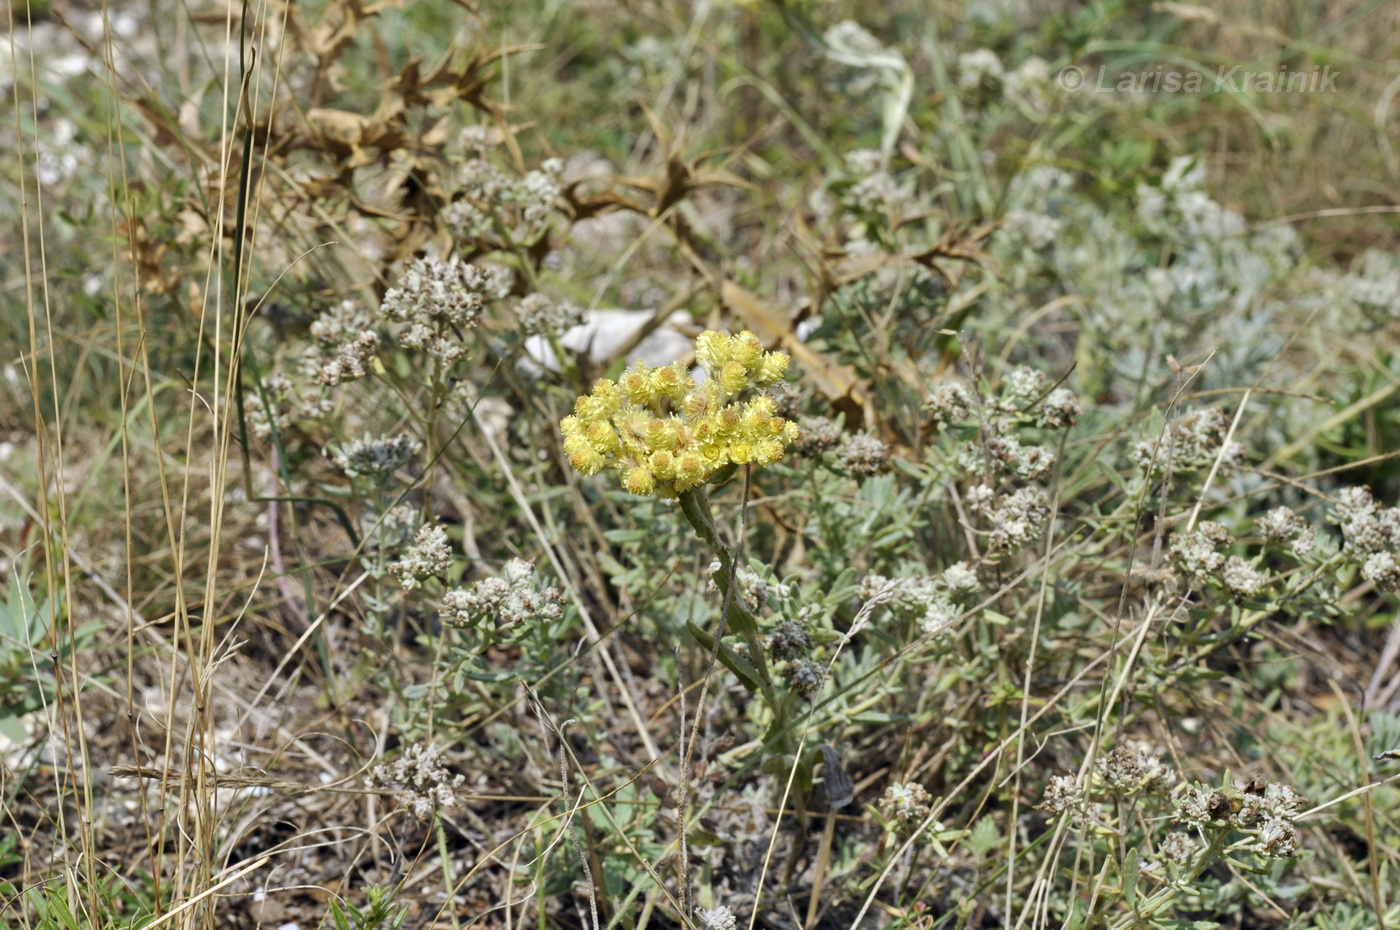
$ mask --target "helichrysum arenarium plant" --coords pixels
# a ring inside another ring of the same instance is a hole
[[[777,463],[800,433],[796,423],[778,415],[776,400],[760,391],[780,383],[791,361],[785,353],[766,350],[755,334],[706,331],[697,338],[695,360],[706,376],[697,384],[680,361],[654,369],[638,361],[616,380],[603,379],[575,403],[574,413],[560,422],[570,464],[583,475],[594,475],[608,468],[620,472],[623,487],[633,495],[678,499],[682,513],[699,538],[717,554],[720,563],[713,577],[724,599],[720,632],[708,633],[691,623],[690,632],[751,690],[760,694],[774,721],[768,737],[773,749],[788,753],[794,745],[788,725],[796,699],[811,699],[826,677],[823,667],[808,657],[785,654],[784,688],[776,684],[756,616],[739,589],[744,585],[734,548],[722,541],[711,514],[705,485],[723,483],[742,466],[756,468]],[[726,629],[744,638],[742,653],[724,645],[722,635]]]

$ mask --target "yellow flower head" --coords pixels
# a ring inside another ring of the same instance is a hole
[[[771,397],[761,395],[751,400],[744,409],[744,419],[746,424],[753,428],[763,428],[776,412],[776,404]]]
[[[743,396],[752,390],[782,381],[790,360],[785,353],[764,351],[761,340],[748,331],[733,335],[707,330],[697,340],[695,358],[707,377],[698,387],[681,361],[652,369],[639,360],[615,381],[600,379],[589,394],[577,399],[573,414],[560,420],[564,451],[572,467],[588,477],[606,468],[617,468],[627,492],[641,496],[654,494],[669,498],[703,484],[728,465],[766,466],[779,461],[798,433],[796,425],[776,415],[776,405],[768,396]]]
[[[686,417],[692,420],[702,419],[711,416],[718,409],[720,402],[718,388],[714,380],[709,380],[684,397],[682,404],[682,411]]]
[[[697,338],[696,361],[707,373],[712,375],[724,367],[730,359],[730,346],[732,338],[727,334],[715,331],[706,331]]]
[[[652,474],[646,469],[642,467],[634,467],[626,471],[623,478],[623,486],[630,493],[640,496],[649,496],[656,488],[655,480]]]
[[[599,472],[607,463],[605,457],[594,449],[581,437],[575,436],[566,441],[565,450],[569,457],[570,463],[574,469],[584,476],[590,476]]]
[[[671,419],[664,420],[658,419],[653,419],[647,424],[646,445],[653,450],[672,450],[678,445],[680,438],[680,428],[678,423]]]
[[[742,363],[735,361],[729,361],[719,373],[718,378],[719,384],[726,395],[733,396],[742,392],[749,384],[749,373]]]
[[[639,360],[634,366],[623,373],[619,380],[618,385],[624,396],[633,403],[642,406],[649,406],[655,401],[657,396],[652,378],[647,366]]]
[[[675,458],[672,452],[663,450],[652,453],[649,463],[652,472],[662,481],[669,481],[673,479],[675,474]]]
[[[657,397],[666,399],[674,402],[683,399],[687,392],[694,388],[694,381],[689,377],[683,364],[677,361],[676,363],[653,370],[651,374],[654,391]]]
[[[778,352],[766,353],[754,374],[754,381],[756,385],[765,386],[777,383],[782,380],[790,361],[790,357],[784,353]]]
[[[600,379],[595,383],[592,393],[578,398],[575,407],[575,413],[580,420],[589,421],[604,419],[620,410],[622,399],[614,382],[609,379]]]
[[[711,416],[693,423],[691,430],[691,435],[694,445],[701,448],[713,445],[717,440],[719,430],[716,419]]]
[[[607,455],[619,451],[621,443],[618,435],[608,422],[596,421],[588,425],[583,434],[587,439],[590,445],[601,454]]]
[[[675,468],[676,476],[675,483],[678,490],[686,490],[701,483],[707,475],[707,459],[698,452],[689,452],[684,454],[677,460]]]
[[[733,338],[731,353],[732,360],[739,363],[747,370],[753,370],[759,363],[765,354],[762,343],[753,333],[746,331]]]
[[[648,434],[651,426],[655,421],[646,411],[633,408],[620,412],[614,419],[614,425],[618,432],[623,446],[629,448],[646,446]]]
[[[783,442],[776,440],[767,440],[757,444],[753,458],[755,464],[763,466],[773,464],[781,459],[785,450]]]

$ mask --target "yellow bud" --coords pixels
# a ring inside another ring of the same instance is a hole
[[[714,331],[704,331],[697,339],[696,357],[697,363],[712,375],[719,371],[730,361],[731,351],[731,337],[725,333]]]
[[[790,444],[799,438],[800,430],[797,424],[792,421],[786,421],[783,428],[782,441],[786,444]]]
[[[746,410],[756,415],[761,415],[765,417],[772,417],[776,412],[777,408],[776,403],[771,396],[761,395],[752,399],[746,406]]]
[[[790,362],[790,358],[787,354],[780,352],[771,352],[764,356],[753,376],[754,382],[760,386],[764,386],[776,383],[782,380]]]
[[[744,418],[742,409],[736,405],[731,404],[721,410],[718,417],[718,424],[721,429],[727,431],[731,431],[739,427]]]
[[[585,442],[581,442],[579,446],[572,451],[569,457],[570,463],[574,469],[584,476],[591,476],[599,472],[605,465],[605,458]]]
[[[763,345],[756,335],[748,331],[743,331],[733,338],[731,357],[733,361],[737,361],[747,370],[751,370],[757,366],[763,357],[764,353]]]
[[[634,367],[625,371],[619,379],[618,386],[625,397],[634,403],[644,406],[649,406],[655,396],[650,376],[645,364],[638,361]]]
[[[671,452],[663,450],[652,453],[649,462],[650,468],[657,478],[669,482],[675,475],[675,458]]]
[[[757,444],[754,455],[754,463],[765,466],[773,464],[780,460],[784,454],[784,447],[778,440],[769,440]]]
[[[731,444],[728,448],[728,458],[732,463],[742,465],[754,461],[754,455],[755,451],[751,444],[745,441],[742,441]]]
[[[587,421],[605,419],[620,409],[621,399],[615,383],[609,379],[600,379],[595,384],[591,393],[577,399],[575,406],[575,412],[580,419]]]
[[[688,375],[683,365],[678,362],[652,371],[653,388],[658,396],[674,401],[680,401],[694,386],[694,382]]]
[[[756,437],[766,435],[770,429],[769,424],[773,417],[773,413],[776,408],[772,399],[765,396],[760,396],[752,400],[743,408],[742,415],[745,430]]]
[[[583,434],[594,448],[601,453],[606,454],[616,452],[620,446],[619,437],[610,424],[606,422],[599,421],[591,424],[587,427]]]
[[[704,457],[698,453],[685,453],[678,459],[675,465],[675,482],[677,490],[685,490],[699,484],[707,475],[706,462]]]
[[[623,486],[630,493],[640,496],[649,496],[655,489],[655,481],[653,475],[643,467],[634,467],[626,471],[623,480]]]
[[[669,420],[656,419],[648,426],[647,437],[647,445],[654,450],[668,450],[676,448],[681,438],[680,424],[673,419]]]
[[[584,428],[583,422],[577,417],[573,415],[569,415],[564,417],[560,422],[560,428],[563,435],[567,437],[582,432]]]
[[[747,369],[740,363],[736,361],[729,361],[720,372],[718,377],[719,385],[726,395],[731,396],[738,394],[748,385],[749,378]]]

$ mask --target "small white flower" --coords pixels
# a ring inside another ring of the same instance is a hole
[[[366,434],[362,438],[350,441],[334,452],[333,457],[336,464],[351,478],[362,477],[386,478],[408,463],[422,446],[417,441],[404,433],[389,437],[376,437]]]
[[[464,775],[450,773],[442,763],[442,750],[435,745],[418,743],[408,746],[393,764],[379,763],[371,769],[365,781],[367,790],[385,793],[392,793],[403,807],[413,811],[416,817],[423,819],[428,817],[436,807],[452,807],[458,803],[457,791],[465,783]]]
[[[426,524],[418,530],[414,544],[405,554],[403,559],[391,564],[388,569],[389,573],[400,580],[403,590],[407,592],[420,586],[423,580],[432,577],[445,577],[451,566],[452,554],[446,529],[433,524]]]
[[[1190,860],[1196,849],[1196,842],[1190,835],[1184,832],[1173,832],[1167,836],[1160,846],[1160,852],[1163,857],[1179,865],[1184,864]]]
[[[1258,593],[1268,582],[1267,576],[1260,572],[1239,556],[1229,556],[1222,572],[1222,579],[1229,590],[1238,598],[1250,597]]]
[[[968,490],[966,497],[970,509],[975,510],[983,509],[994,498],[994,492],[992,488],[985,484],[978,484]]]
[[[711,909],[702,909],[697,912],[697,917],[703,930],[735,930],[737,923],[737,917],[727,906],[721,905]]]
[[[965,562],[957,562],[946,569],[942,575],[942,579],[951,594],[955,597],[962,598],[977,594],[981,589],[980,582],[975,571]]]
[[[894,783],[888,786],[880,802],[880,807],[887,818],[903,825],[913,821],[920,821],[930,813],[931,796],[921,783],[914,782],[907,783]]]
[[[961,54],[958,59],[959,86],[965,89],[975,89],[988,80],[1001,78],[1004,73],[1003,65],[994,51],[983,48]]]
[[[1253,847],[1255,852],[1262,856],[1274,858],[1287,858],[1296,856],[1300,839],[1297,829],[1293,824],[1285,820],[1270,818],[1264,820],[1259,829],[1259,842]]]

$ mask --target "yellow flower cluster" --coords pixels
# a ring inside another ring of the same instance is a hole
[[[798,436],[797,425],[776,415],[774,400],[762,395],[740,402],[740,394],[781,381],[790,361],[783,352],[765,352],[760,340],[747,330],[735,336],[708,330],[698,337],[695,359],[708,376],[698,387],[681,362],[652,369],[639,360],[616,380],[597,380],[590,394],[577,398],[574,414],[561,420],[565,451],[573,467],[586,477],[612,467],[620,471],[624,488],[634,495],[672,498],[707,481],[716,472],[728,465],[769,465],[781,459],[787,446]]]

